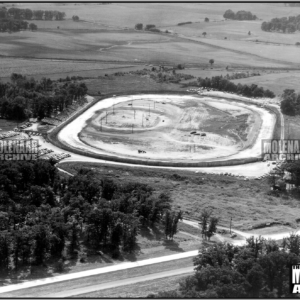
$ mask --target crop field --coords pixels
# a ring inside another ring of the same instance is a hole
[[[93,62],[66,61],[44,60],[32,59],[6,58],[6,60],[2,59],[0,73],[0,77],[2,81],[7,81],[12,73],[18,73],[27,76],[28,78],[33,77],[37,79],[44,77],[48,77],[54,79],[64,78],[68,76],[94,77],[103,76],[107,73],[125,71],[134,71],[141,68],[138,66],[127,64],[118,64],[99,62]]]
[[[300,72],[286,70],[279,73],[277,73],[270,71],[257,77],[252,77],[241,79],[232,80],[236,83],[247,84],[256,84],[264,88],[272,90],[275,94],[280,95],[283,93],[284,89],[293,89],[299,93],[300,91],[300,84],[299,86],[300,78]]]
[[[1,33],[0,46],[0,54],[5,56],[72,59],[129,62],[154,62],[171,64],[182,63],[207,65],[209,59],[214,58],[216,65],[223,66],[243,67],[295,68],[295,63],[299,63],[298,49],[294,44],[300,36],[299,33],[285,35],[278,33],[267,33],[260,30],[260,21],[223,21],[223,13],[230,8],[234,10],[248,8],[262,19],[267,20],[272,15],[267,11],[271,10],[275,13],[290,13],[291,9],[278,4],[256,4],[253,8],[248,4],[219,3],[218,5],[195,3],[188,6],[178,3],[170,5],[162,3],[156,4],[138,4],[114,3],[110,5],[86,4],[38,4],[45,9],[59,9],[67,13],[67,21],[36,21],[39,29],[37,32]],[[134,25],[138,22],[154,24],[159,28],[180,34],[162,34],[134,31]],[[69,17],[74,14],[80,14],[81,22],[72,22]],[[183,26],[177,26],[178,22],[191,21],[196,23]],[[33,4],[18,4],[17,7],[29,7]],[[204,17],[209,17],[211,22],[204,22]],[[207,36],[203,39],[202,32],[207,32]],[[286,55],[279,55],[284,50]],[[299,8],[293,8],[295,13]],[[247,32],[251,30],[251,37]]]
[[[184,3],[174,3],[171,5],[164,3],[136,3],[132,4],[120,3],[114,3],[110,5],[104,5],[93,3],[84,4],[80,3],[71,3],[67,5],[64,3],[57,3],[53,4],[49,3],[41,4],[19,3],[13,5],[20,8],[49,9],[63,11],[67,14],[67,19],[74,15],[79,15],[80,19],[85,20],[89,20],[112,26],[123,26],[132,27],[132,21],[148,24],[156,24],[160,26],[176,24],[180,22],[193,21],[191,22],[204,21],[204,17],[208,17],[212,20],[222,20],[224,12],[228,9],[235,11],[242,10],[250,11],[258,16],[260,19],[267,20],[277,15],[279,16],[286,15],[297,14],[299,8],[286,7],[280,3],[258,3],[254,5],[250,3],[217,3],[192,3],[188,5]],[[8,8],[13,4],[4,5]]]

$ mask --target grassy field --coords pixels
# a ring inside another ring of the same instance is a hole
[[[199,21],[203,22],[205,17],[209,17],[211,21],[218,20],[222,20],[224,12],[228,9],[235,11],[242,10],[250,11],[261,19],[268,20],[275,16],[295,15],[300,11],[299,7],[293,8],[289,7],[285,7],[283,3],[259,3],[255,4],[251,3],[192,3],[188,5],[185,3],[174,3],[170,4],[162,3],[115,3],[108,5],[100,5],[96,3],[71,3],[73,4],[57,3],[52,4],[50,3],[19,3],[14,5],[15,7],[24,8],[57,10],[66,12],[67,19],[76,14],[83,20],[92,20],[96,22],[106,24],[112,26],[124,26],[133,27],[133,23],[155,24],[158,26],[174,25],[180,22],[192,21],[194,22]],[[8,9],[13,4],[4,4]]]
[[[156,91],[154,92],[163,91],[174,91],[178,90],[181,91],[183,90],[180,86],[175,84],[161,83],[156,82],[152,79],[146,76],[131,75],[127,76],[115,76],[111,76],[103,77],[95,79],[90,79],[84,80],[88,88],[90,95],[98,95],[98,90],[103,94],[107,94],[116,92],[122,92],[126,93],[130,92],[147,91]]]
[[[0,133],[5,131],[9,131],[14,129],[19,123],[20,122],[14,121],[12,121],[4,119],[0,119]]]
[[[104,290],[96,292],[84,294],[81,294],[80,297],[101,298],[120,298],[118,297],[127,298],[144,298],[148,295],[157,293],[161,291],[165,291],[177,289],[179,288],[179,282],[183,282],[181,281],[189,275],[183,274],[185,275],[180,275],[148,281],[124,286],[111,289]]]
[[[285,136],[286,138],[295,139],[300,139],[300,116],[296,116],[292,117],[290,116],[284,115],[285,123]]]
[[[4,82],[10,80],[10,75],[13,73],[17,73],[25,75],[29,78],[32,77],[39,79],[43,77],[48,77],[54,80],[68,76],[96,77],[103,76],[107,73],[113,73],[123,71],[134,71],[139,69],[142,67],[123,63],[125,64],[117,64],[101,62],[93,62],[67,61],[59,61],[31,59],[7,58],[1,62],[0,79]]]
[[[296,68],[295,63],[300,63],[298,56],[298,48],[294,46],[296,40],[300,37],[300,32],[292,35],[276,33],[267,33],[260,30],[260,21],[249,22],[229,21],[224,22],[222,16],[226,9],[247,9],[267,20],[271,16],[292,11],[280,4],[256,4],[251,7],[247,4],[209,4],[191,3],[187,6],[180,3],[170,4],[137,4],[115,3],[110,5],[85,4],[70,4],[66,5],[48,4],[39,4],[38,7],[60,9],[67,13],[67,21],[36,21],[39,27],[38,32],[1,33],[1,45],[0,54],[7,56],[47,58],[55,58],[112,61],[135,61],[169,63],[207,64],[209,59],[214,58],[217,64],[221,65],[257,67],[262,66],[272,68]],[[156,24],[158,27],[178,33],[181,37],[171,34],[156,34],[148,32],[138,32],[133,30],[136,22]],[[82,13],[82,22],[74,22],[69,19],[71,15]],[[181,21],[189,21],[198,22],[189,25],[181,26],[175,26]],[[202,37],[202,31],[207,31],[207,38]],[[205,17],[209,17],[211,21],[207,22],[202,21]],[[18,7],[24,7],[28,4],[18,4]],[[251,30],[251,37],[247,34]],[[266,13],[264,10],[274,13]],[[274,44],[280,42],[280,46]],[[225,35],[228,39],[224,40]],[[281,55],[284,51],[285,55]]]
[[[299,79],[300,81],[300,72],[286,70],[279,73],[274,71],[270,71],[265,73],[260,76],[233,80],[234,83],[249,84],[256,84],[264,88],[272,90],[275,94],[280,95],[283,93],[284,89],[293,89],[297,91],[295,92],[300,92]]]
[[[281,197],[277,197],[269,195],[270,186],[266,180],[262,181],[251,180],[245,181],[241,179],[218,175],[206,174],[194,174],[188,171],[161,170],[146,168],[148,169],[140,169],[132,167],[112,166],[90,164],[77,164],[67,163],[59,165],[60,167],[74,174],[82,166],[95,167],[98,177],[107,176],[114,179],[117,182],[124,182],[133,181],[150,184],[157,191],[164,191],[171,194],[175,208],[183,210],[186,217],[193,218],[198,218],[201,212],[204,208],[213,209],[216,216],[220,217],[220,224],[224,226],[229,226],[230,218],[233,217],[233,228],[247,229],[251,226],[255,227],[270,222],[277,222],[282,224],[289,223],[293,226],[297,225],[296,220],[299,214],[299,201],[291,196],[286,195]]]

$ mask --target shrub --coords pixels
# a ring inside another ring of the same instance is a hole
[[[147,31],[156,32],[161,32],[159,29],[155,28],[151,28]]]
[[[149,24],[145,26],[145,30],[150,30],[151,28],[155,28],[156,26],[152,24]]]
[[[59,259],[57,263],[56,262],[55,271],[60,273],[64,271],[65,269],[64,261],[61,259]]]
[[[83,253],[80,253],[79,257],[81,257],[79,259],[80,263],[86,263],[87,259],[87,254],[85,252],[81,252]]]
[[[120,251],[118,249],[114,249],[111,254],[112,258],[114,259],[118,259],[120,256]]]

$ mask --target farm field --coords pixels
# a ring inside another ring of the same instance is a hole
[[[13,5],[20,8],[50,9],[64,11],[67,15],[67,19],[76,14],[83,20],[89,20],[111,26],[121,26],[132,27],[132,20],[143,23],[150,24],[155,24],[158,26],[175,25],[180,22],[185,22],[190,21],[194,22],[199,21],[203,22],[205,17],[210,17],[211,21],[218,20],[222,20],[224,12],[228,9],[235,11],[242,10],[250,11],[258,16],[260,19],[267,20],[275,16],[280,16],[298,12],[299,8],[294,8],[286,7],[279,3],[258,3],[254,5],[250,3],[217,3],[191,3],[187,5],[184,3],[174,3],[170,4],[162,3],[136,3],[132,4],[122,3],[115,3],[108,5],[104,5],[93,3],[84,4],[80,3],[71,3],[66,5],[65,3],[57,3],[53,4],[49,3],[41,4],[19,3]],[[6,7],[11,7],[12,4],[6,4]],[[79,16],[79,10],[81,13]]]
[[[33,59],[6,58],[5,61],[3,58],[1,63],[0,78],[3,82],[10,80],[10,76],[13,72],[27,76],[28,78],[33,77],[40,80],[43,77],[48,77],[55,80],[69,76],[94,77],[103,76],[107,73],[114,72],[112,73],[123,71],[134,71],[140,69],[140,66],[138,66],[127,64],[117,64],[100,62],[90,62],[66,61],[45,60]]]
[[[256,84],[264,88],[272,90],[275,94],[279,96],[283,93],[284,89],[293,89],[299,93],[300,91],[299,80],[300,82],[300,72],[294,71],[289,71],[287,70],[280,73],[276,73],[272,71],[266,72],[260,76],[232,80],[236,83],[247,84]]]
[[[1,33],[0,54],[7,56],[49,58],[134,62],[141,61],[174,64],[173,62],[205,65],[210,58],[214,57],[217,64],[221,65],[257,67],[262,66],[272,68],[297,67],[293,64],[298,62],[298,48],[294,46],[295,42],[300,34],[285,35],[278,33],[267,33],[260,30],[261,20],[252,22],[222,21],[225,10],[229,8],[236,10],[247,4],[241,4],[219,3],[218,5],[193,3],[188,6],[179,3],[171,4],[136,4],[114,3],[110,5],[84,4],[70,4],[66,5],[50,4],[43,4],[45,8],[58,8],[66,12],[67,16],[81,8],[83,14],[80,18],[82,22],[73,22],[68,18],[64,21],[36,21],[39,28],[38,32]],[[179,33],[180,37],[172,34],[159,34],[133,31],[135,18],[139,22],[154,24],[158,27]],[[290,8],[283,7],[278,4],[265,4],[253,6],[251,11],[257,14],[264,13],[260,18],[264,20],[269,18],[268,10],[270,9],[276,13],[290,12]],[[176,26],[178,22],[188,21],[199,22],[183,26]],[[278,53],[282,52],[282,46],[287,54],[278,58]],[[210,17],[211,22],[203,22],[205,16]],[[202,37],[203,30],[207,32],[207,38]],[[26,4],[18,4],[19,8]],[[273,45],[280,42],[281,46]],[[251,37],[247,32],[251,30]],[[229,40],[224,40],[225,35]],[[160,13],[156,14],[158,8]]]

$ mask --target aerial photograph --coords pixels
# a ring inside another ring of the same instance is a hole
[[[299,298],[300,294],[300,2],[53,2],[0,2],[0,298],[262,298]]]

